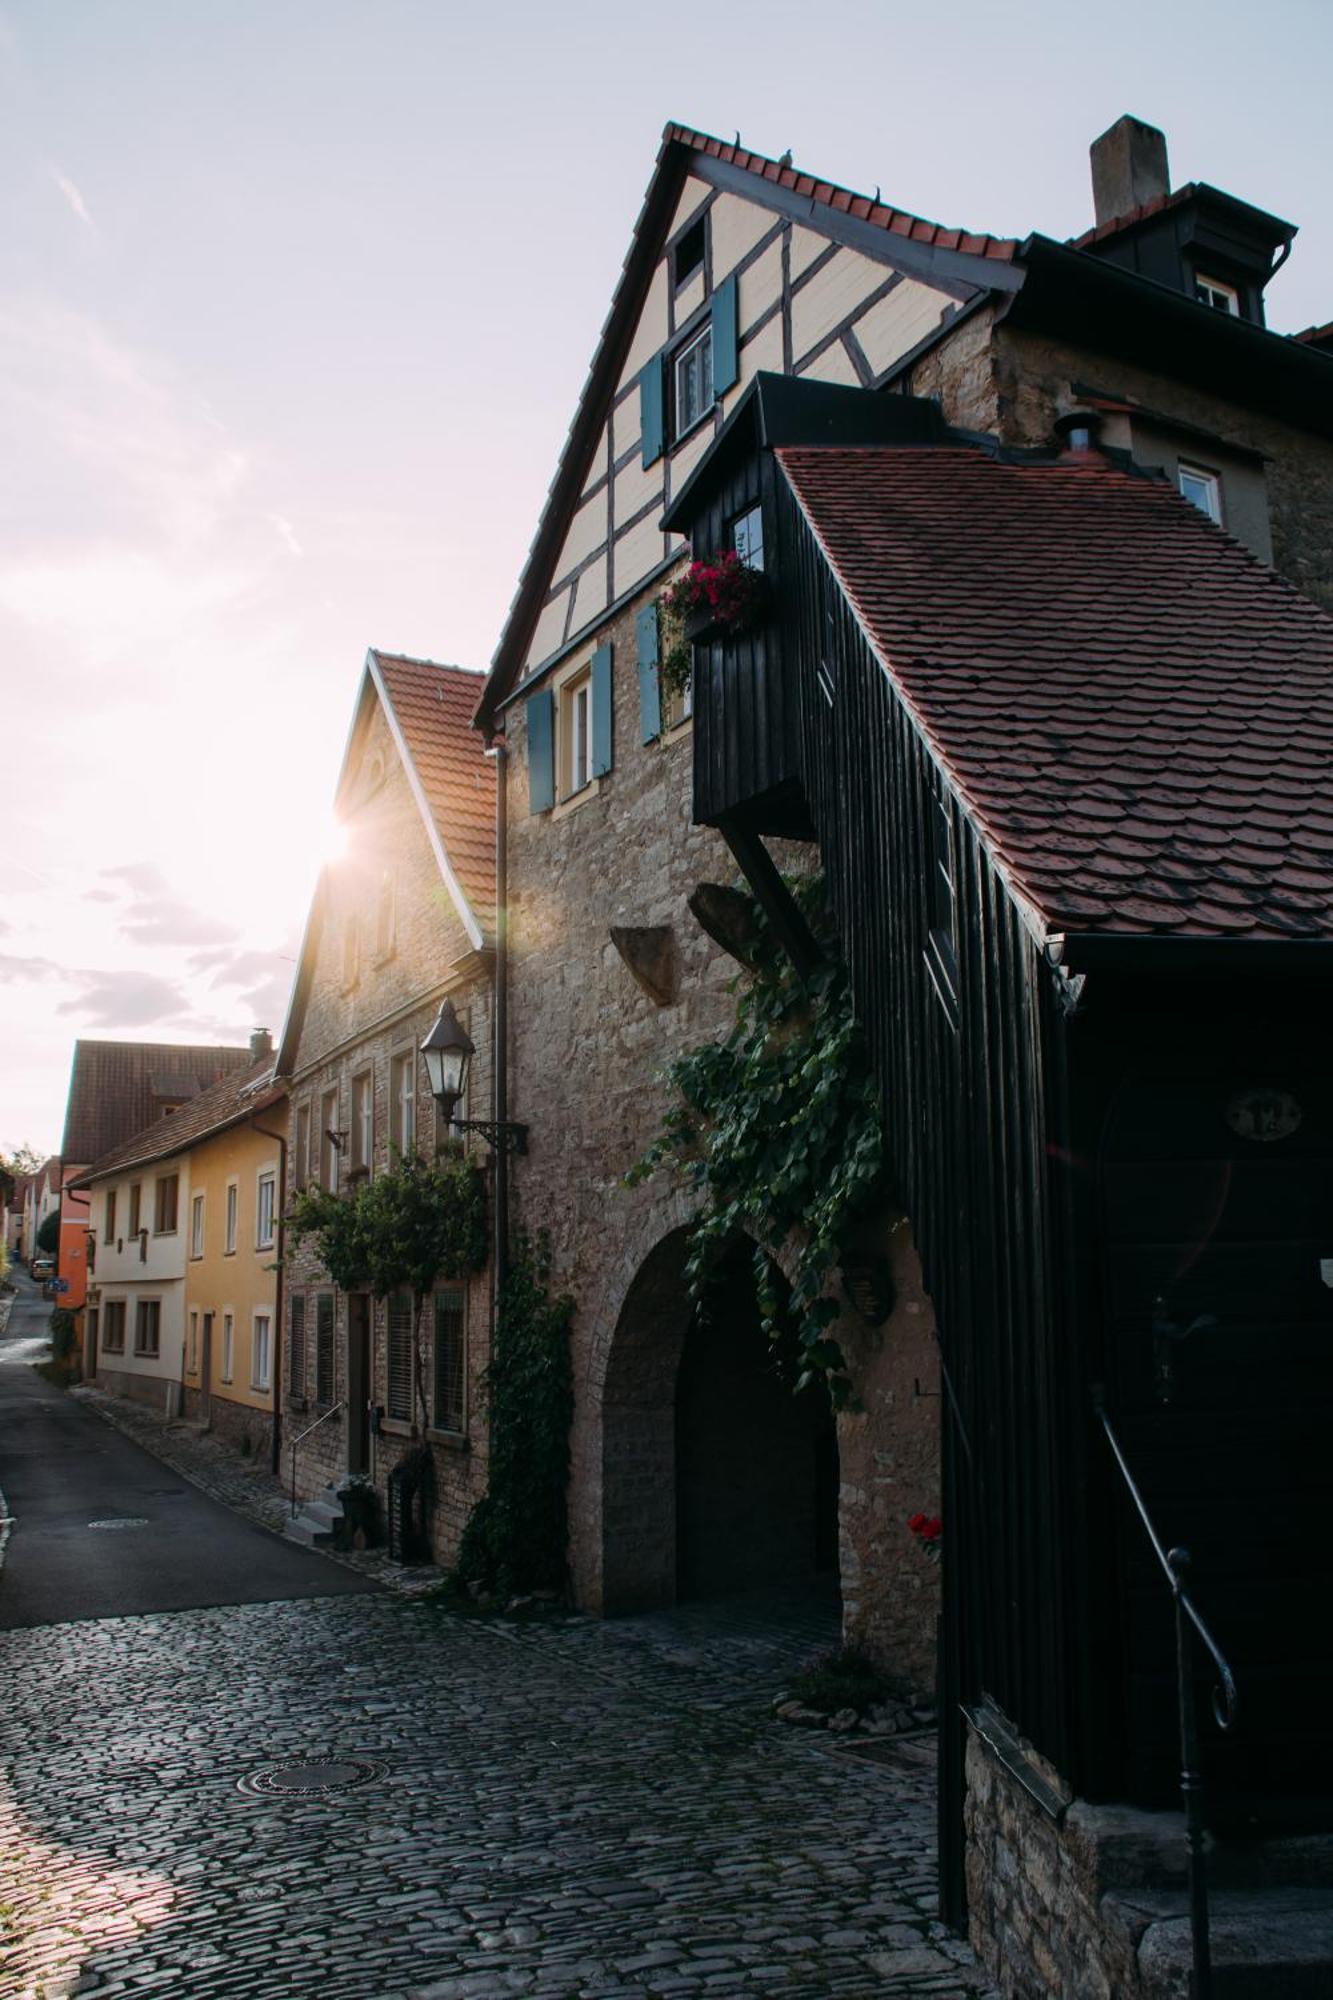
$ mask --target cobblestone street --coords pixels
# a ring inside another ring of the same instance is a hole
[[[629,1621],[501,1625],[381,1595],[176,1613],[34,1629],[7,1636],[3,1741],[10,1784],[0,1822],[8,1995],[47,2000],[73,1993],[190,1996],[432,1996],[948,1995],[986,1991],[967,1951],[934,1922],[933,1783],[928,1761],[877,1764],[769,1721],[766,1704],[785,1664],[818,1643],[824,1619],[744,1605]],[[270,1761],[368,1759],[383,1772],[339,1794],[278,1798],[243,1790]]]

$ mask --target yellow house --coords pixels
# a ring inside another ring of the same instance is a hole
[[[189,1151],[188,1194],[181,1224],[185,1239],[184,1351],[181,1377],[183,1414],[208,1426],[244,1452],[265,1455],[272,1449],[278,1405],[281,1229],[285,1190],[284,1139],[287,1124],[286,1091],[273,1085],[270,1053],[259,1068],[233,1083],[219,1117],[194,1139]]]

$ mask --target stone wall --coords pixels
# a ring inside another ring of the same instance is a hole
[[[109,1393],[141,1404],[161,1414],[176,1415],[180,1406],[180,1384],[172,1378],[146,1375],[128,1370],[110,1368],[102,1361],[96,1372],[96,1385]]]

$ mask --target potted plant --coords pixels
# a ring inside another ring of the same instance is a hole
[[[661,605],[669,620],[679,621],[686,643],[703,643],[750,629],[760,616],[765,604],[765,579],[762,572],[749,566],[733,548],[714,555],[694,559],[686,571],[662,593]]]

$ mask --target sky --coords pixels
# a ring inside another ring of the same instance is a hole
[[[368,645],[484,668],[493,653],[669,118],[743,142],[951,226],[1068,237],[1092,222],[1087,144],[1126,110],[1166,129],[1174,184],[1203,178],[1301,225],[1292,259],[1268,290],[1270,324],[1284,332],[1333,318],[1333,123],[1326,117],[1333,25],[1329,0],[1274,0],[1259,14],[1230,0],[1123,0],[1113,15],[1048,0],[1020,8],[740,1],[709,14],[635,4],[466,6],[435,0],[0,0],[0,708],[6,860],[0,910],[0,1145],[58,1149],[75,1036],[241,1043],[255,1025],[280,1029],[306,906],[333,833],[331,797]]]

